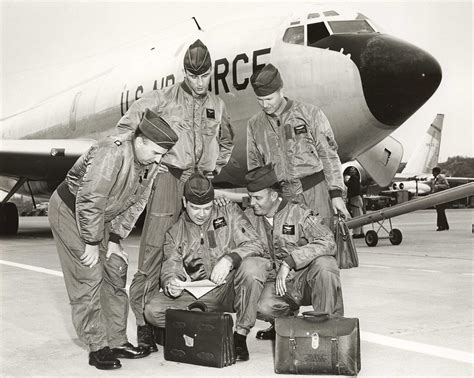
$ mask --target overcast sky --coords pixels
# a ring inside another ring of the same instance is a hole
[[[194,26],[189,22],[190,16],[197,16],[203,26],[221,22],[230,15],[237,17],[251,13],[266,15],[283,8],[289,11],[295,7],[293,2],[220,2],[216,3],[202,2],[94,2],[60,1],[53,2],[11,1],[1,1],[2,44],[1,95],[2,101],[0,113],[3,117],[29,106],[48,96],[77,82],[88,70],[96,70],[107,61],[118,61],[125,51],[135,49],[175,30]],[[456,2],[452,1],[424,2],[401,1],[353,2],[325,2],[351,8],[365,14],[383,28],[386,32],[423,48],[438,60],[443,70],[443,79],[437,91],[425,105],[392,135],[404,144],[405,154],[403,160],[407,160],[437,112],[445,114],[440,161],[444,161],[450,156],[459,155],[474,156],[472,83],[473,55],[472,1]]]

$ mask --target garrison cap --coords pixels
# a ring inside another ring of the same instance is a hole
[[[166,149],[170,149],[174,146],[178,139],[177,135],[163,118],[157,115],[150,110],[146,108],[144,115],[138,127],[142,134],[147,138],[161,147]]]
[[[185,54],[184,59],[184,68],[191,73],[195,75],[200,75],[206,72],[212,66],[210,54],[206,46],[198,39],[194,43],[190,45]]]
[[[211,181],[207,178],[198,173],[191,175],[185,184],[184,191],[184,195],[186,200],[194,204],[201,205],[206,204],[214,200],[214,189]]]
[[[277,68],[270,64],[266,64],[263,68],[253,73],[250,79],[254,91],[257,96],[266,96],[271,94],[283,87],[283,82],[280,74]]]
[[[247,173],[245,177],[247,182],[247,190],[250,192],[257,192],[264,189],[272,187],[275,184],[279,182],[274,171],[272,163],[264,166],[258,167],[251,170]]]

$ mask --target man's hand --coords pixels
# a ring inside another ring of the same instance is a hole
[[[116,254],[117,255],[121,258],[128,264],[128,255],[123,249],[120,243],[117,243],[111,242],[109,240],[107,248],[106,259],[109,259],[112,254]]]
[[[216,196],[214,200],[214,204],[220,207],[226,206],[230,201],[227,197],[223,196]]]
[[[346,219],[350,219],[351,217],[342,198],[343,197],[335,197],[331,199],[333,210],[335,214],[342,213],[345,217]]]
[[[97,264],[99,260],[99,245],[90,245],[86,244],[84,254],[80,256],[80,259],[82,264],[90,267],[91,268]]]
[[[290,271],[290,268],[288,264],[284,263],[283,262],[280,266],[276,279],[276,293],[281,296],[285,295],[287,289],[286,286],[286,279]]]
[[[175,278],[169,282],[166,286],[166,289],[169,295],[173,297],[179,297],[184,289],[184,287],[185,281],[182,281],[176,278]]]
[[[228,259],[224,257],[219,260],[213,269],[210,278],[211,281],[218,285],[222,284],[232,268],[232,264]]]
[[[158,173],[165,173],[169,172],[169,170],[167,166],[162,164],[159,164],[158,169]]]

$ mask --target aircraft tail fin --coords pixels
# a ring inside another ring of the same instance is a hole
[[[418,175],[426,173],[431,173],[432,168],[438,165],[439,154],[444,117],[444,114],[437,114],[434,120],[428,129],[423,138],[408,161],[403,171],[403,175],[409,174]]]

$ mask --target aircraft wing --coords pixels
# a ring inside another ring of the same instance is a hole
[[[91,139],[57,139],[29,140],[23,139],[19,140],[9,139],[0,140],[0,176],[4,176],[12,178],[18,178],[23,177],[32,180],[52,180],[64,177],[68,171],[75,162],[95,141]]]

